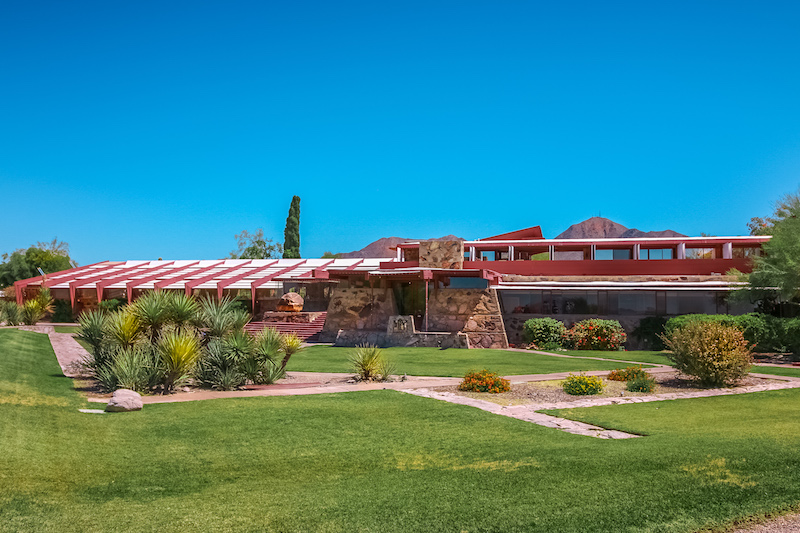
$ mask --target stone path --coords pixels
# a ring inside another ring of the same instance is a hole
[[[58,333],[54,332],[47,333],[59,363],[65,376],[72,378],[81,376],[76,370],[84,357],[88,356],[88,352],[78,343],[70,333]]]

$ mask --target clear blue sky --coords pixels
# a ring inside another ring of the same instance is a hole
[[[346,2],[103,2],[5,2],[0,13],[0,181],[3,193],[0,253],[57,237],[70,243],[73,257],[82,264],[103,260],[224,257],[235,247],[234,233],[259,228],[280,242],[291,197],[301,195],[301,252],[304,257],[357,249],[384,235],[426,239],[448,234],[477,238],[539,224],[548,238],[597,213],[630,227],[674,230],[688,234],[746,234],[749,217],[768,214],[779,195],[797,190],[800,179],[800,9],[796,2],[542,2],[526,1]]]

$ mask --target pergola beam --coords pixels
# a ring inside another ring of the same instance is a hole
[[[102,301],[105,288],[109,286],[120,282],[130,278],[130,275],[123,275],[117,277],[101,281],[96,284],[97,296],[98,302]],[[155,267],[151,266],[138,273],[134,273],[134,275],[158,271],[174,263],[172,262],[167,262]]]
[[[188,282],[185,275],[178,275],[180,276],[175,276],[162,280],[154,282],[154,290],[160,290],[174,283],[184,280]],[[206,272],[215,268],[224,263],[224,261],[219,261],[209,266],[203,267],[199,269],[191,274],[198,274]]]
[[[240,264],[206,276],[189,281],[185,285],[185,291],[187,296],[190,296],[194,288],[217,277],[230,273],[252,264],[252,260],[246,263]]]
[[[255,280],[251,284],[251,300],[253,313],[255,313],[256,291],[258,287],[270,281],[275,278],[288,272],[306,263],[305,259],[293,265],[282,269],[276,272]]]

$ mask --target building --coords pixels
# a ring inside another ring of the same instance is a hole
[[[292,289],[306,295],[306,311],[327,311],[321,337],[342,346],[359,344],[479,347],[504,347],[521,341],[522,323],[532,317],[555,316],[569,324],[590,317],[615,318],[630,333],[643,317],[680,315],[689,313],[738,314],[752,311],[752,305],[732,302],[728,295],[740,285],[728,272],[734,269],[748,273],[767,236],[588,239],[544,239],[539,226],[474,241],[424,241],[399,244],[394,259],[161,261],[105,262],[16,282],[17,299],[21,302],[41,285],[50,287],[54,298],[69,299],[76,311],[92,307],[105,298],[134,299],[145,290],[179,290],[198,295],[244,294],[250,301],[255,315],[271,312],[282,294]]]

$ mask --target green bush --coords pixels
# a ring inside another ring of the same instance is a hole
[[[525,342],[532,343],[538,347],[551,349],[555,346],[561,347],[567,329],[563,323],[552,318],[547,317],[543,318],[528,319],[523,326],[523,338]]]
[[[574,375],[576,374],[571,374],[564,380],[562,386],[565,393],[572,395],[594,395],[602,393],[605,385],[600,378],[593,376],[587,376],[584,374]]]
[[[648,376],[648,374],[644,371],[640,365],[638,366],[631,366],[624,369],[616,369],[610,372],[606,379],[616,381],[628,381]]]
[[[72,323],[74,320],[74,316],[70,300],[54,300],[54,311],[51,320],[55,323]]]
[[[626,389],[630,392],[640,392],[647,393],[652,392],[655,388],[655,378],[649,376],[645,374],[644,376],[640,376],[630,380],[627,382]]]
[[[462,381],[458,386],[458,390],[465,391],[497,393],[507,392],[511,389],[509,381],[501,377],[496,373],[484,369],[478,372],[468,372]]]
[[[781,318],[761,313],[751,313],[743,315],[709,315],[699,314],[683,315],[671,318],[665,326],[665,335],[668,337],[676,330],[692,323],[719,324],[736,327],[743,333],[745,339],[759,352],[787,352],[800,353],[800,318]]]
[[[22,323],[22,311],[20,306],[15,302],[0,300],[0,321],[10,326],[15,326]]]
[[[366,344],[362,345],[358,345],[349,357],[350,363],[360,379],[365,381],[377,379],[380,374],[381,366],[384,360],[383,351],[376,346]]]
[[[642,318],[638,325],[632,332],[632,336],[641,341],[647,349],[660,351],[664,349],[664,345],[660,335],[664,334],[664,329],[667,322],[667,318],[660,316]]]
[[[665,345],[672,351],[667,356],[678,370],[694,378],[703,385],[712,386],[721,386],[734,384],[746,376],[749,372],[752,361],[751,348],[740,329],[732,325],[694,321],[672,331],[670,337],[664,336]]]
[[[614,351],[622,349],[622,346],[627,339],[627,335],[619,322],[615,320],[591,319],[587,319],[573,325],[568,331],[566,335],[569,345],[578,350],[597,350]]]
[[[163,368],[162,384],[166,391],[170,391],[184,382],[193,370],[200,354],[200,343],[194,332],[175,330],[163,334],[157,346]]]

